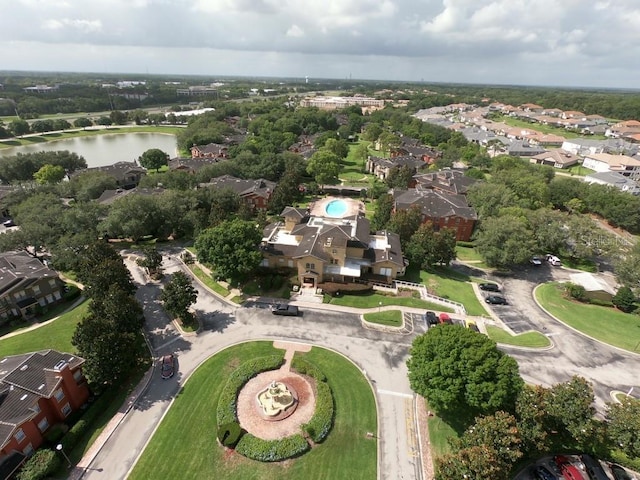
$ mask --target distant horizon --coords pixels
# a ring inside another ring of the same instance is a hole
[[[124,71],[108,72],[104,71],[58,70],[24,70],[9,69],[0,71],[0,75],[9,76],[27,76],[31,74],[39,76],[62,74],[84,76],[112,76],[141,77],[146,76],[153,77],[172,78],[234,79],[265,80],[283,80],[292,81],[299,80],[303,84],[308,77],[309,84],[320,81],[335,82],[359,82],[393,84],[424,85],[457,86],[508,88],[528,88],[574,90],[599,91],[617,91],[640,92],[640,87],[610,87],[579,85],[559,85],[496,83],[480,83],[457,81],[402,80],[394,79],[338,77],[285,76],[269,75],[208,74],[196,73],[167,73]]]

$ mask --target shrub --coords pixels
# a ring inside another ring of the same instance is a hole
[[[314,414],[307,424],[302,425],[303,431],[307,433],[315,443],[319,443],[324,440],[332,428],[334,413],[334,404],[331,389],[327,383],[325,383],[327,379],[323,372],[311,363],[298,357],[294,356],[291,366],[299,373],[310,376],[316,380],[316,404]]]
[[[611,301],[603,300],[595,298],[590,298],[589,300],[588,298],[588,303],[594,305],[606,307],[613,307],[614,305]]]
[[[570,296],[570,297],[579,301],[586,301],[586,291],[583,286],[572,283],[567,283],[565,286],[565,290],[566,294]]]
[[[46,449],[40,449],[33,454],[24,464],[17,476],[17,480],[38,480],[46,478],[55,472],[61,466],[61,460],[58,455],[54,451]]]
[[[76,286],[71,284],[67,284],[66,283],[64,292],[63,297],[66,301],[69,301],[74,300],[80,296],[81,292],[81,290]]]
[[[323,382],[316,383],[316,404],[314,414],[307,424],[302,425],[302,429],[310,436],[315,443],[320,443],[327,437],[332,427],[334,415],[334,406],[332,392],[328,384]]]
[[[474,244],[473,242],[465,241],[457,241],[456,244],[457,246],[464,247],[472,248],[476,246]]]
[[[54,445],[58,444],[61,439],[64,435],[67,430],[67,426],[63,424],[57,424],[52,427],[49,430],[44,436],[44,439],[47,445]]]
[[[223,446],[230,448],[234,448],[244,433],[241,427],[238,422],[232,422],[225,424],[218,426],[218,439]]]
[[[64,436],[62,439],[62,442],[65,447],[70,450],[74,448],[78,443],[79,439],[85,434],[88,428],[88,421],[84,419],[80,419],[79,421],[74,424]]]
[[[628,286],[622,286],[615,295],[612,299],[612,303],[620,310],[627,313],[633,311],[635,308],[635,296],[632,291]]]
[[[236,447],[236,452],[248,458],[259,461],[266,462],[272,462],[279,461],[299,456],[309,450],[310,446],[302,435],[298,434],[277,440],[264,440],[247,433],[241,438]]]
[[[237,422],[236,404],[238,393],[245,384],[249,380],[258,374],[265,371],[274,370],[280,367],[284,360],[283,355],[275,355],[271,356],[260,357],[244,363],[238,367],[235,371],[230,374],[226,384],[222,391],[218,400],[217,413],[217,426]]]
[[[319,382],[325,382],[327,379],[323,372],[319,370],[316,366],[309,362],[296,356],[295,355],[290,366],[294,369],[299,373],[303,375],[307,375],[313,378]]]
[[[346,284],[329,282],[325,282],[318,285],[322,290],[325,293],[332,295],[336,294],[338,292],[342,293],[357,294],[365,294],[369,293],[373,290],[372,286],[364,284]]]

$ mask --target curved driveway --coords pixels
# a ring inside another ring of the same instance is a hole
[[[508,326],[517,331],[536,330],[548,336],[554,344],[553,348],[542,350],[529,350],[501,345],[500,348],[516,359],[523,377],[526,382],[548,386],[568,380],[574,375],[582,376],[593,384],[597,409],[600,414],[605,413],[605,402],[611,401],[610,392],[616,390],[627,392],[631,387],[640,392],[640,386],[637,373],[640,369],[640,356],[608,345],[590,338],[557,321],[540,308],[534,299],[533,290],[538,283],[568,280],[572,270],[544,265],[539,267],[527,267],[517,273],[517,278],[492,278],[504,285],[504,293],[510,304],[508,307],[494,306],[492,310]]]
[[[417,443],[412,425],[415,398],[407,379],[406,361],[412,337],[363,329],[357,315],[335,312],[305,310],[302,317],[275,317],[265,308],[232,308],[195,282],[198,293],[198,300],[194,307],[203,323],[203,329],[198,335],[180,336],[159,305],[160,284],[147,284],[140,270],[134,262],[125,260],[139,286],[137,297],[141,302],[145,311],[150,340],[157,356],[174,351],[178,358],[178,372],[174,378],[164,382],[154,373],[148,387],[112,434],[86,471],[83,478],[116,480],[125,478],[169,406],[171,401],[191,373],[205,360],[225,347],[243,341],[261,339],[278,339],[305,342],[332,349],[347,356],[361,368],[374,387],[378,406],[379,478],[410,479],[421,478]],[[164,265],[167,276],[184,267],[173,257],[165,258]]]
[[[176,376],[167,382],[162,380],[154,374],[148,387],[93,461],[83,477],[94,479],[121,479],[126,477],[176,394],[190,374],[205,360],[220,350],[235,343],[258,339],[278,339],[305,342],[333,349],[347,356],[359,366],[372,383],[378,404],[379,442],[379,477],[383,479],[421,479],[420,460],[415,435],[415,398],[409,387],[405,363],[413,335],[402,336],[363,329],[357,314],[305,310],[303,317],[275,317],[265,308],[234,308],[221,301],[197,283],[198,300],[195,306],[204,327],[198,335],[181,336],[174,328],[158,303],[160,284],[148,284],[135,263],[126,261],[134,277],[140,285],[137,295],[145,310],[150,341],[157,355],[174,351],[178,356],[179,368]],[[627,391],[638,385],[637,372],[640,367],[640,356],[619,350],[590,339],[551,318],[537,306],[532,295],[533,285],[544,281],[566,279],[568,272],[562,269],[550,269],[545,266],[539,269],[531,267],[518,274],[518,278],[499,279],[512,306],[502,311],[497,307],[493,308],[497,315],[505,318],[505,323],[525,321],[522,330],[540,330],[552,339],[555,347],[545,350],[530,350],[500,346],[518,361],[523,378],[528,382],[549,386],[567,380],[573,375],[581,375],[593,383],[598,411],[603,412],[611,390]],[[184,267],[175,258],[165,257],[164,267],[167,275]]]

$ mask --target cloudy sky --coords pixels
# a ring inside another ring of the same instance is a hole
[[[418,81],[612,87],[639,87],[640,67],[640,0],[70,0],[0,0],[0,69],[176,74],[231,75],[380,79]]]

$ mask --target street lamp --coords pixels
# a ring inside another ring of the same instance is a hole
[[[382,303],[380,300],[379,305],[379,314],[381,310]]]
[[[68,464],[68,468],[71,468],[72,464],[69,458],[66,454],[63,449],[63,445],[60,443],[56,445],[56,450],[60,452],[66,460]]]

